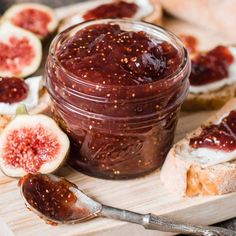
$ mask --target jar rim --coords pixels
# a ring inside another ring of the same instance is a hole
[[[99,85],[100,89],[111,88],[116,88],[118,89],[122,87],[128,89],[146,87],[152,85],[156,85],[168,82],[174,80],[184,71],[188,68],[188,64],[189,62],[188,57],[188,53],[182,42],[178,38],[175,34],[164,28],[150,23],[135,20],[125,19],[101,19],[97,20],[91,20],[80,23],[70,27],[57,35],[51,43],[49,51],[49,55],[55,64],[61,70],[73,81],[88,86],[95,88]],[[166,38],[172,40],[170,43],[181,53],[181,57],[182,61],[178,68],[172,73],[168,75],[161,79],[148,83],[136,85],[125,85],[125,86],[105,84],[98,84],[95,82],[86,80],[82,78],[77,79],[79,77],[68,70],[61,64],[56,55],[56,50],[58,45],[63,39],[67,39],[72,31],[79,32],[77,31],[89,26],[96,24],[127,24],[136,25],[140,26],[140,30],[150,34],[147,30],[148,29],[155,33],[155,32],[160,34]]]

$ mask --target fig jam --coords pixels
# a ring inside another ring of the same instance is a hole
[[[47,71],[46,78],[48,90],[53,102],[53,109],[54,117],[68,134],[72,143],[72,149],[69,164],[78,170],[87,174],[103,178],[118,179],[136,177],[147,173],[161,166],[172,143],[179,110],[188,90],[188,77],[190,70],[186,51],[179,42],[175,41],[169,33],[155,26],[145,23],[122,20],[96,20],[76,26],[69,32],[65,32],[58,36],[51,47],[54,58],[50,54],[47,63]],[[164,36],[169,37],[169,41],[163,40]]]
[[[195,57],[192,61],[192,67],[190,77],[190,84],[194,86],[200,86],[227,78],[229,74],[229,66],[234,62],[234,58],[230,51],[228,47],[222,46],[217,46],[217,47],[210,51],[204,54],[200,54]]]
[[[197,38],[191,35],[183,34],[179,35],[179,36],[181,40],[182,41],[189,52],[190,53],[196,53],[197,51],[198,42]]]
[[[59,181],[53,181],[49,176],[40,174],[37,175],[29,174],[20,179],[19,185],[22,185],[22,193],[25,199],[29,205],[35,209],[40,213],[48,218],[50,224],[50,220],[55,221],[63,222],[64,221],[71,221],[83,218],[91,214],[88,209],[82,207],[78,207],[78,199],[76,195],[69,189],[72,187],[76,187],[75,185],[68,181],[64,179]]]
[[[0,77],[0,103],[8,103],[10,104],[19,102],[25,99],[28,95],[29,89],[27,84],[22,79],[14,77],[4,77],[6,78]]]
[[[208,148],[217,150],[221,150],[227,152],[231,152],[235,150],[236,148],[236,110],[233,110],[225,117],[223,119],[219,124],[213,124],[209,126],[203,127],[202,131],[199,136],[190,139],[190,145],[194,148]]]
[[[103,4],[95,8],[90,10],[83,15],[84,20],[111,18],[121,18],[125,17],[130,18],[134,16],[138,10],[138,5],[134,3],[131,3],[123,1],[118,1],[116,2],[107,4]]]
[[[143,31],[137,32],[128,32],[121,29],[119,25],[114,25],[105,24],[101,25],[94,25],[86,28],[78,32],[68,40],[63,43],[57,53],[57,57],[62,66],[75,75],[80,77],[87,81],[102,85],[112,85],[124,86],[145,84],[160,80],[172,73],[177,69],[181,61],[177,49],[170,44],[164,41],[160,41],[149,38],[147,34]]]

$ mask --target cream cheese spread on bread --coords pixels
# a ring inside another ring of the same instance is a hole
[[[177,151],[181,152],[181,156],[183,156],[189,160],[199,163],[203,166],[210,166],[235,160],[236,158],[236,148],[235,150],[230,152],[222,150],[212,149],[214,148],[208,148],[202,147],[194,148],[189,145],[189,139],[187,139],[185,144],[187,145],[181,145],[181,150]],[[210,124],[214,124],[218,125],[227,115],[228,117],[229,112],[227,112],[218,119]]]

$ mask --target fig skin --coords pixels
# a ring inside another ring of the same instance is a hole
[[[12,36],[18,39],[27,38],[35,53],[34,58],[32,58],[32,60],[30,64],[22,66],[22,68],[20,72],[15,72],[9,69],[10,70],[1,70],[0,68],[0,76],[3,77],[21,77],[23,78],[28,76],[34,73],[39,67],[41,63],[42,59],[42,44],[40,40],[33,34],[32,33],[21,28],[17,27],[12,24],[8,22],[4,22],[6,23],[0,24],[0,42],[2,42],[2,40],[5,44],[9,39]]]
[[[7,137],[13,130],[17,130],[24,127],[28,129],[29,128],[35,129],[33,128],[38,124],[45,128],[45,130],[50,131],[49,134],[53,134],[53,137],[56,138],[59,145],[59,153],[55,153],[55,158],[47,161],[40,166],[37,172],[33,172],[33,174],[40,173],[46,174],[55,172],[59,168],[64,164],[68,156],[70,144],[69,140],[67,136],[59,127],[54,120],[42,114],[36,115],[17,115],[6,127],[3,131],[0,137],[0,167],[2,172],[6,175],[10,177],[21,177],[31,172],[27,171],[21,167],[14,167],[7,165],[3,159],[4,147],[7,142]]]
[[[48,34],[44,36],[41,35],[33,32],[30,32],[34,34],[41,40],[42,40],[46,38],[57,29],[59,22],[55,13],[53,9],[45,5],[37,3],[20,3],[14,5],[7,10],[2,17],[2,22],[10,22],[11,24],[15,24],[12,22],[12,18],[14,17],[23,10],[30,9],[40,10],[41,11],[47,14],[51,19],[50,23],[48,25],[48,29],[47,27],[48,33]],[[22,28],[23,29],[29,31],[29,30]]]

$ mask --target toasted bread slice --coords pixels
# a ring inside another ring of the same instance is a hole
[[[201,133],[202,128],[200,126],[198,129],[188,135],[183,139],[173,146],[173,147],[168,154],[165,162],[161,170],[160,178],[164,185],[172,192],[176,194],[184,196],[211,195],[217,195],[224,194],[236,191],[236,160],[228,162],[221,163],[213,165],[208,165],[202,164],[196,159],[191,158],[191,156],[186,156],[186,152],[185,152],[188,147],[190,138],[191,138]],[[232,99],[218,112],[207,121],[204,125],[208,125],[215,121],[219,120],[223,116],[228,113],[232,110],[236,109],[236,99]]]
[[[172,31],[177,35],[188,35],[193,36],[198,40],[197,47],[197,51],[206,51],[210,50],[219,45],[233,45],[235,41],[225,38],[223,34],[219,34],[191,24],[184,22],[180,20],[169,18],[165,18],[163,23],[166,28]],[[234,85],[227,85],[218,90],[211,92],[207,93],[197,94],[189,93],[187,98],[182,107],[182,109],[187,111],[208,110],[212,110],[221,108],[225,103],[235,96],[236,92],[236,84]]]
[[[186,111],[208,110],[211,110],[220,109],[223,105],[236,96],[236,84],[232,84],[234,85],[227,85],[220,89],[216,91],[214,91],[207,93],[197,94],[189,93],[188,97],[187,98],[184,102],[182,106],[182,109]]]
[[[64,30],[73,25],[80,23],[84,21],[83,16],[83,14],[90,10],[103,4],[106,4],[119,1],[120,0],[107,0],[102,2],[99,0],[91,0],[93,1],[89,1],[80,3],[67,7],[67,8],[66,12],[65,9],[60,9],[60,8],[56,10],[57,17],[62,20],[58,31],[60,32]],[[135,0],[124,0],[128,2],[133,2],[135,3],[140,7],[139,12],[140,13],[135,16],[131,19],[143,20],[150,23],[161,25],[162,23],[162,7],[159,1],[160,0]],[[150,11],[150,7],[152,8]],[[148,9],[148,12],[144,12],[147,11]]]

